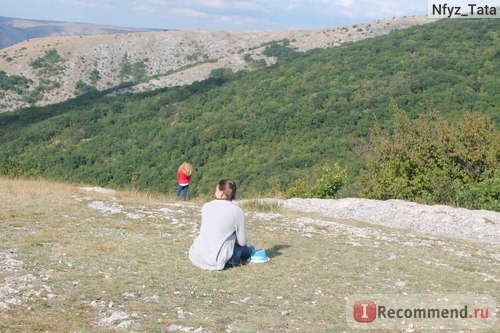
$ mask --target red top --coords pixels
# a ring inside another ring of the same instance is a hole
[[[191,176],[188,176],[183,173],[182,170],[178,172],[177,175],[178,184],[181,185],[188,185],[190,181]]]

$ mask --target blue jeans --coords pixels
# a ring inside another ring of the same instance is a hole
[[[183,201],[186,201],[187,193],[189,185],[178,185],[176,191],[176,198],[178,198],[181,193]]]
[[[235,244],[232,257],[228,262],[229,265],[238,265],[240,264],[242,260],[246,260],[250,258],[253,250],[255,250],[253,246],[241,246],[237,243],[235,243]]]

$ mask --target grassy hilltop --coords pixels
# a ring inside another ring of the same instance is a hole
[[[341,46],[333,49],[319,49],[304,53],[292,49],[283,41],[269,46],[267,52],[279,58],[277,65],[255,71],[234,73],[229,70],[215,70],[209,79],[187,86],[113,97],[94,91],[67,102],[47,107],[26,109],[0,115],[0,173],[8,175],[33,175],[51,179],[88,183],[115,188],[129,188],[157,192],[173,191],[177,166],[186,158],[196,166],[190,194],[194,196],[211,191],[215,179],[222,177],[234,178],[247,195],[264,196],[285,192],[298,179],[309,179],[320,172],[322,165],[337,163],[349,170],[349,180],[344,192],[349,195],[356,195],[360,170],[367,153],[367,138],[377,122],[385,133],[391,133],[396,108],[402,110],[411,118],[427,112],[435,112],[451,123],[459,122],[466,112],[487,114],[498,130],[500,97],[498,91],[499,53],[499,20],[443,20],[394,32],[387,35]]]
[[[439,297],[449,294],[469,295],[480,294],[495,296],[499,294],[498,275],[498,244],[456,239],[375,225],[353,220],[342,220],[315,213],[291,211],[272,203],[252,202],[241,203],[246,213],[250,244],[267,249],[271,261],[265,264],[250,264],[220,272],[210,272],[199,269],[189,263],[187,252],[199,228],[201,200],[182,205],[167,196],[125,191],[115,191],[43,181],[0,179],[0,327],[1,332],[176,332],[351,332],[356,331],[345,322],[350,310],[346,308],[346,298],[358,294],[410,295],[417,294]],[[498,332],[500,324],[498,320],[481,332]],[[407,332],[409,321],[398,328],[398,332]]]

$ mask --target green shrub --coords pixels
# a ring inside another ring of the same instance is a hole
[[[97,83],[101,78],[99,71],[96,69],[95,69],[90,73],[90,77],[89,78],[91,83],[95,86]]]
[[[304,54],[298,51],[294,48],[290,47],[290,41],[287,39],[283,39],[282,41],[278,41],[266,46],[263,55],[270,57],[275,57],[279,60],[290,60],[298,57]]]
[[[296,181],[296,182],[287,192],[287,197],[290,198],[294,197],[299,198],[318,198],[325,199],[334,198],[338,191],[345,185],[347,177],[347,170],[341,167],[336,163],[332,166],[327,164],[323,166],[319,175],[315,180],[309,181],[303,178]]]
[[[15,75],[9,75],[4,71],[0,69],[0,91],[4,91],[9,90],[13,91],[17,93],[21,93],[25,89],[27,89],[32,81],[23,76]]]
[[[65,69],[63,64],[64,60],[58,53],[56,49],[52,49],[45,52],[44,56],[38,58],[34,60],[29,65],[34,69],[38,71],[38,74],[44,77],[48,77],[55,76],[59,74]]]
[[[40,176],[40,171],[36,168],[32,168],[27,170],[20,164],[15,162],[9,161],[4,161],[0,163],[0,176],[4,176],[10,178],[25,177],[29,178],[30,177],[36,177]]]
[[[306,198],[309,196],[308,185],[305,179],[298,179],[291,188],[288,189],[286,193],[287,198]]]
[[[312,197],[317,198],[334,198],[336,194],[345,183],[347,178],[347,170],[342,168],[337,164],[332,165],[334,166],[325,165],[322,170],[320,177],[317,179],[315,184],[312,189]]]
[[[120,64],[119,75],[121,82],[124,82],[132,80],[134,82],[139,82],[144,81],[147,77],[147,70],[145,62],[147,60],[143,60],[132,63],[130,63],[126,54],[125,54]]]
[[[370,140],[371,152],[366,156],[365,167],[362,171],[361,176],[363,186],[360,195],[376,199],[385,199],[394,198],[431,204],[435,203],[466,206],[472,208],[490,207],[495,195],[495,182],[488,181],[494,177],[500,157],[500,137],[495,127],[486,115],[478,114],[465,114],[463,120],[458,125],[451,125],[435,114],[423,114],[411,121],[402,111],[396,110],[394,132],[392,137],[382,133],[379,127],[375,128]],[[482,204],[473,202],[474,195],[480,195]]]
[[[473,209],[486,209],[500,212],[500,170],[497,169],[495,175],[491,178],[485,180],[475,185],[464,186],[459,193],[459,205]]]
[[[80,80],[76,83],[75,90],[75,95],[82,95],[88,93],[95,92],[96,90],[96,88],[92,86],[87,84],[81,80]]]

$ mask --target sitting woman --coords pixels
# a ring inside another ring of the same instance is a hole
[[[189,258],[194,265],[200,268],[210,270],[221,270],[228,266],[236,265],[250,257],[254,248],[246,245],[247,238],[245,216],[243,210],[233,202],[236,195],[236,184],[231,179],[221,179],[217,185],[215,191],[215,199],[203,205],[201,215],[201,225],[199,234],[195,239],[189,250]]]

